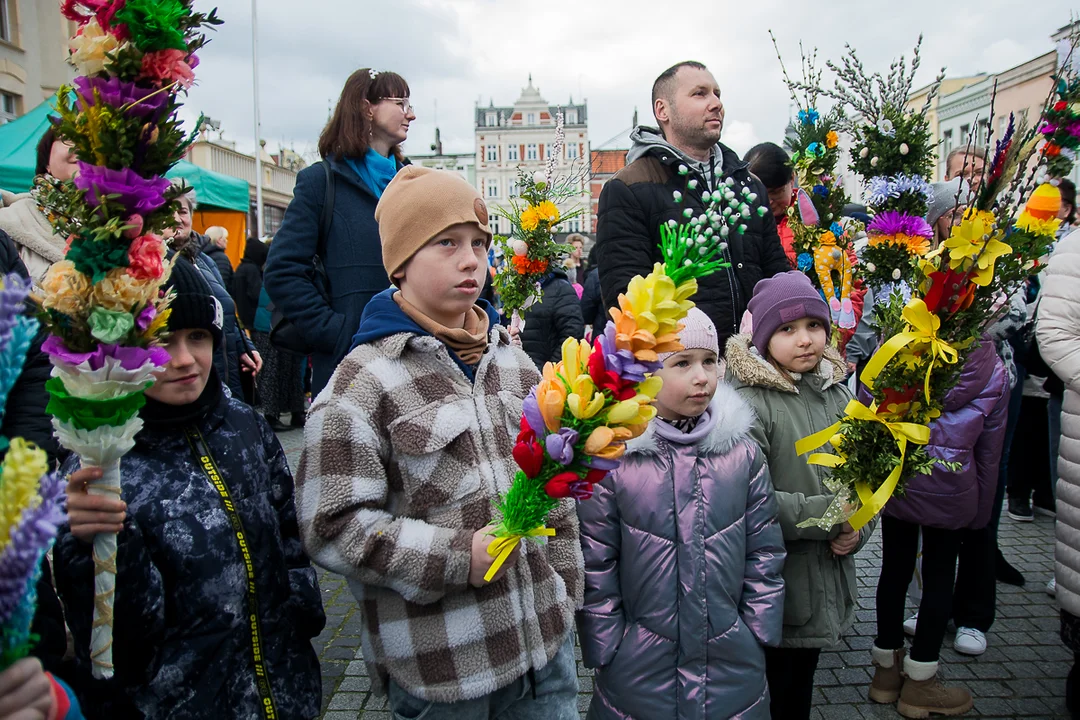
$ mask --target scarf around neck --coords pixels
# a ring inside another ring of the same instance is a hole
[[[358,175],[365,185],[372,191],[376,198],[380,198],[383,192],[398,171],[397,160],[392,154],[389,158],[383,156],[369,147],[363,158],[358,158],[345,157],[346,162]]]
[[[484,309],[477,305],[472,306],[465,314],[465,323],[463,328],[449,328],[430,318],[402,297],[401,291],[393,294],[394,300],[404,313],[424,330],[448,346],[461,360],[465,365],[474,366],[478,364],[488,344],[488,334],[490,319]]]

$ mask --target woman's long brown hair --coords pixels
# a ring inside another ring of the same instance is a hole
[[[320,135],[318,146],[320,156],[325,159],[332,155],[360,158],[365,155],[369,147],[371,124],[365,102],[374,105],[384,98],[393,97],[407,98],[410,94],[409,86],[403,77],[393,72],[386,71],[378,72],[373,80],[370,68],[360,68],[347,79],[332,116]],[[405,159],[398,144],[391,151],[398,160]]]

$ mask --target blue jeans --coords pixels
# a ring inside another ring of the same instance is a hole
[[[578,720],[577,695],[579,689],[573,639],[571,634],[557,653],[544,668],[525,674],[510,684],[488,695],[476,699],[452,703],[427,702],[411,695],[391,679],[388,689],[388,705],[396,720]]]

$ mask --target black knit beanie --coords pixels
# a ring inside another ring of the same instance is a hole
[[[170,306],[171,312],[167,324],[169,331],[189,329],[203,329],[212,333],[215,347],[219,346],[223,338],[223,310],[221,304],[213,294],[208,282],[203,278],[201,273],[185,256],[181,255],[176,259],[169,279],[165,286],[165,290],[172,289],[176,294]]]

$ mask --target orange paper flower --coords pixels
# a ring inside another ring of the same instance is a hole
[[[511,260],[517,272],[522,275],[532,273],[537,274],[546,272],[548,265],[547,260],[532,260],[525,256],[520,256],[514,255]]]

